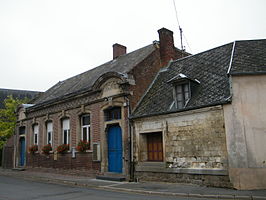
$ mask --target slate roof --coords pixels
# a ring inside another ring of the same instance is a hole
[[[233,55],[232,66],[230,70],[230,74],[239,75],[258,73],[266,73],[266,39],[262,40],[257,40],[243,41],[239,41],[235,42],[234,53]]]
[[[214,105],[218,105],[230,102],[230,95],[229,74],[240,73],[249,73],[253,72],[260,73],[265,72],[266,60],[266,40],[256,40],[252,41],[238,41],[221,46],[195,55],[193,55],[171,62],[167,68],[162,69],[157,75],[154,81],[133,112],[131,118],[135,118],[182,111]],[[178,74],[182,74],[200,82],[192,92],[192,96],[185,107],[182,109],[178,109],[172,106],[174,101],[173,96],[173,86],[168,82],[177,76]]]
[[[97,67],[87,71],[83,73],[70,78],[59,82],[51,88],[49,89],[34,102],[36,104],[44,103],[53,101],[57,99],[63,98],[65,96],[80,93],[86,91],[91,91],[92,87],[96,80],[104,74],[108,72],[117,72],[123,74],[125,74],[131,70],[131,69],[142,61],[156,49],[154,45],[152,44],[147,46],[127,54],[120,56],[117,58]]]
[[[26,98],[26,97],[30,99],[34,99],[36,97],[40,94],[40,92],[24,90],[20,90],[6,89],[1,89],[0,87],[0,109],[3,108],[4,108],[4,100],[10,95],[11,95],[15,98],[22,99]]]

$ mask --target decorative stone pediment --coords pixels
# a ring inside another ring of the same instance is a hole
[[[121,80],[122,79],[115,78],[111,78],[106,81],[106,82],[101,85],[102,93],[102,98],[113,96],[119,94],[123,92],[120,86]]]
[[[26,118],[25,109],[26,108],[20,107],[18,110],[18,120],[20,121]]]

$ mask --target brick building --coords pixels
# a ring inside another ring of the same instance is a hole
[[[167,68],[161,69],[151,86],[134,111],[132,116],[134,131],[134,154],[136,166],[135,177],[141,180],[154,180],[176,182],[194,183],[203,185],[221,187],[233,187],[239,189],[266,189],[266,148],[265,144],[266,138],[266,109],[265,105],[266,77],[266,40],[252,40],[250,41],[237,41],[171,62]]]
[[[7,96],[11,96],[14,98],[20,99],[24,99],[26,98],[30,100],[36,98],[39,94],[40,96],[41,92],[24,90],[20,90],[8,89],[0,88],[0,109],[5,109],[4,100],[9,97]],[[13,167],[14,143],[14,137],[9,138],[1,137],[0,135],[0,140],[5,141],[6,141],[6,144],[5,144],[3,149],[0,149],[0,166],[2,166],[4,168],[11,168]]]
[[[106,63],[83,73],[63,81],[61,81],[45,92],[30,105],[21,105],[18,109],[18,116],[16,144],[16,166],[29,167],[40,167],[51,168],[70,169],[82,171],[86,174],[105,174],[109,172],[121,175],[128,179],[132,159],[131,150],[131,129],[128,118],[132,109],[134,109],[139,99],[146,90],[160,68],[166,65],[169,60],[183,57],[189,54],[174,48],[173,36],[173,32],[164,28],[158,31],[160,40],[130,53],[126,53],[126,47],[119,44],[113,44],[113,59]],[[84,152],[78,152],[78,145],[81,140],[87,143],[88,149]],[[64,143],[70,149],[65,153],[61,154],[57,148]],[[48,154],[43,154],[42,149],[47,143],[51,145],[52,149]],[[30,153],[28,149],[38,146],[38,151]]]

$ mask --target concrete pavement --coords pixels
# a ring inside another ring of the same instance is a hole
[[[138,193],[154,194],[171,196],[186,197],[204,198],[221,199],[232,199],[245,200],[249,199],[256,200],[266,200],[266,190],[260,190],[240,191],[232,189],[218,188],[184,184],[172,183],[145,182],[118,182],[98,180],[92,177],[79,176],[66,174],[67,173],[60,173],[60,171],[53,170],[49,171],[44,171],[40,169],[28,169],[24,171],[5,169],[0,169],[0,176],[10,176],[30,180],[55,183],[60,184],[74,185],[91,188],[95,188],[108,190],[129,192]]]

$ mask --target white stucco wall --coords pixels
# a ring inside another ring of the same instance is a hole
[[[251,76],[232,76],[232,104],[224,105],[224,113],[226,133],[226,137],[229,165],[229,172],[230,178],[235,188],[242,189],[259,189],[263,188],[266,189],[266,104],[266,75],[253,75]]]

